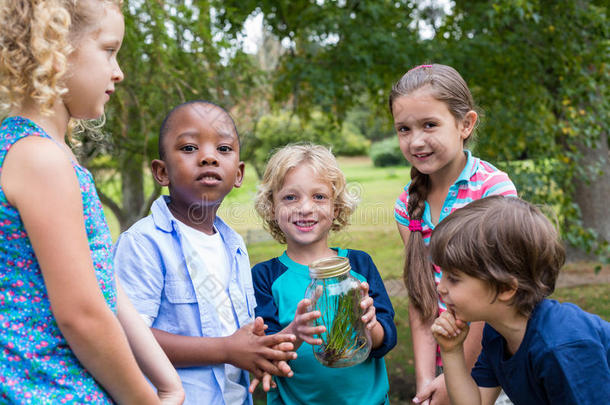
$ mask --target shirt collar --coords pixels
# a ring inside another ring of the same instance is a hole
[[[466,164],[464,168],[460,174],[455,182],[457,184],[463,182],[468,182],[472,176],[476,173],[478,166],[478,161],[474,158],[469,150],[464,149],[464,153],[466,154],[467,160]]]
[[[287,255],[285,250],[282,255],[277,259],[284,265],[289,268],[297,269],[308,274],[309,270],[308,266],[295,262]],[[330,248],[337,251],[337,256],[342,257],[347,257],[347,249],[340,248],[336,247]]]
[[[171,233],[178,226],[177,221],[170,211],[167,204],[170,202],[170,196],[162,195],[156,200],[151,207],[151,213],[153,221],[156,227],[165,232]],[[220,218],[216,216],[214,224],[224,242],[232,252],[245,252],[242,238]]]

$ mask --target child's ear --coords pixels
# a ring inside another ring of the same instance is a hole
[[[162,186],[169,186],[169,177],[167,172],[166,165],[164,161],[159,159],[154,159],[151,164],[151,170],[155,181]]]
[[[460,133],[461,137],[465,140],[470,136],[473,131],[476,124],[478,118],[478,114],[474,110],[470,110],[463,118],[460,124]]]
[[[498,295],[498,300],[505,302],[512,300],[518,289],[519,284],[518,280],[514,277],[511,277],[511,279],[510,286],[501,291]]]
[[[234,185],[235,188],[239,188],[242,184],[245,170],[245,163],[242,161],[240,161],[238,166],[235,180]]]

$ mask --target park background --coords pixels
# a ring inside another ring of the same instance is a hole
[[[430,62],[452,65],[462,74],[472,91],[482,117],[473,148],[475,154],[509,173],[522,198],[552,208],[569,251],[570,263],[564,268],[554,299],[572,301],[610,321],[610,208],[609,103],[610,63],[610,25],[608,21],[608,1],[570,0],[561,1],[509,0],[490,1],[328,0],[124,0],[126,36],[118,59],[126,76],[109,103],[101,134],[81,134],[74,146],[81,160],[93,173],[114,237],[147,214],[154,199],[165,192],[153,182],[148,168],[150,160],[157,157],[158,127],[172,106],[194,99],[210,100],[230,110],[240,132],[246,176],[243,186],[229,194],[218,213],[245,238],[253,264],[280,254],[284,248],[266,235],[251,203],[269,152],[289,142],[309,141],[331,146],[348,178],[350,190],[363,198],[349,228],[333,236],[333,244],[368,251],[383,275],[397,313],[399,344],[387,357],[393,403],[406,403],[413,394],[413,364],[404,290],[401,283],[403,253],[393,217],[393,202],[409,179],[409,169],[399,150],[387,104],[390,87],[412,66]]]

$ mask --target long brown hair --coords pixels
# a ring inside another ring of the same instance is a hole
[[[389,98],[389,105],[392,115],[394,101],[399,97],[408,95],[417,90],[425,87],[435,99],[444,102],[457,122],[462,121],[468,112],[476,109],[470,90],[461,76],[456,70],[449,66],[437,64],[419,66],[408,71],[392,88]],[[438,314],[438,296],[435,285],[433,269],[427,257],[427,250],[421,232],[411,232],[407,244],[403,277],[409,296],[410,302],[421,312],[423,320],[433,320]],[[429,190],[429,176],[420,172],[413,166],[411,172],[411,183],[408,190],[409,195],[407,209],[410,220],[422,220],[426,201]]]

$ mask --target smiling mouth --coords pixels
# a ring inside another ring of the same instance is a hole
[[[412,155],[415,156],[417,158],[424,158],[428,157],[432,155],[432,152],[428,153],[426,153],[414,154]]]
[[[317,221],[311,220],[297,220],[299,221],[294,221],[293,223],[298,229],[303,230],[305,231],[310,230],[317,224]]]

